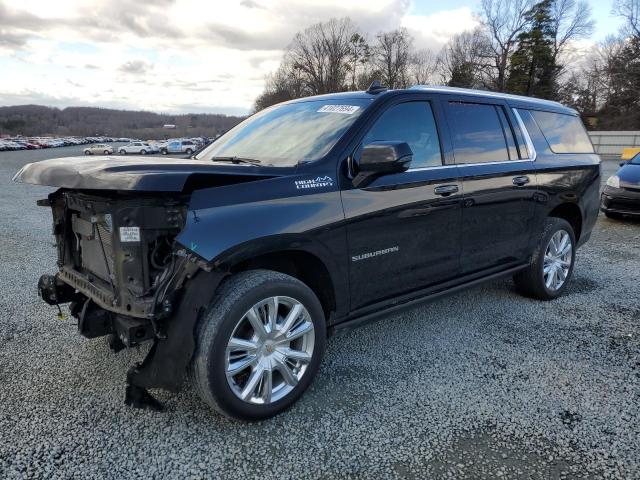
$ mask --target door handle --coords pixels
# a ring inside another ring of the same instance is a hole
[[[529,177],[525,175],[526,176],[517,176],[512,179],[513,184],[517,186],[523,186],[529,183],[530,181]]]
[[[434,193],[437,195],[444,196],[448,196],[454,193],[457,193],[459,190],[457,185],[441,185],[434,188]]]

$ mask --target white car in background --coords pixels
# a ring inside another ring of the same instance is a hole
[[[153,153],[158,151],[156,148],[145,142],[132,142],[128,144],[120,147],[118,147],[118,153],[122,155],[131,154],[138,154],[145,155],[149,153]]]
[[[93,154],[101,155],[99,154],[109,155],[114,153],[114,150],[112,146],[105,144],[94,144],[84,149],[83,151],[85,155],[95,155]]]

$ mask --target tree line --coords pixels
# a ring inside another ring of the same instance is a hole
[[[160,114],[144,111],[133,111],[88,107],[70,107],[62,109],[33,105],[0,107],[0,134],[32,136],[46,135],[63,136],[109,136],[145,139],[159,139],[174,137],[214,136],[219,133],[223,133],[240,122],[243,118],[216,114],[194,114],[178,115]],[[162,127],[167,124],[175,125],[175,129],[166,129]]]
[[[266,78],[265,89],[253,104],[256,111],[280,102],[305,96],[353,90],[364,90],[375,78],[391,88],[404,88],[416,84],[437,84],[519,94],[560,101],[577,109],[591,127],[602,129],[640,129],[640,0],[614,0],[612,12],[624,19],[623,29],[586,53],[577,49],[579,40],[589,38],[595,28],[590,7],[585,0],[482,0],[476,29],[453,36],[439,52],[414,48],[414,39],[405,27],[369,36],[348,18],[335,19],[315,24],[296,34],[284,53],[280,66]]]

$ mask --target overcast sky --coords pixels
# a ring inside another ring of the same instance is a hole
[[[298,0],[0,0],[0,105],[40,104],[60,107],[86,105],[167,112],[206,112],[246,114],[262,89],[265,74],[277,68],[284,48],[296,32],[311,24],[334,17],[348,16],[372,37],[376,32],[406,26],[414,36],[416,47],[428,47],[436,51],[454,34],[474,26],[479,0]],[[620,21],[610,15],[611,0],[590,0],[597,23],[595,35],[585,43],[596,42],[617,31]]]

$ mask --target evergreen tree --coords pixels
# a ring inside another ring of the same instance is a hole
[[[518,36],[518,47],[511,57],[511,69],[507,84],[507,91],[514,93],[550,99],[556,99],[558,95],[558,85],[557,78],[560,68],[556,63],[553,49],[554,43],[554,34],[551,13],[554,0],[543,0],[532,7],[525,15],[529,27]]]

